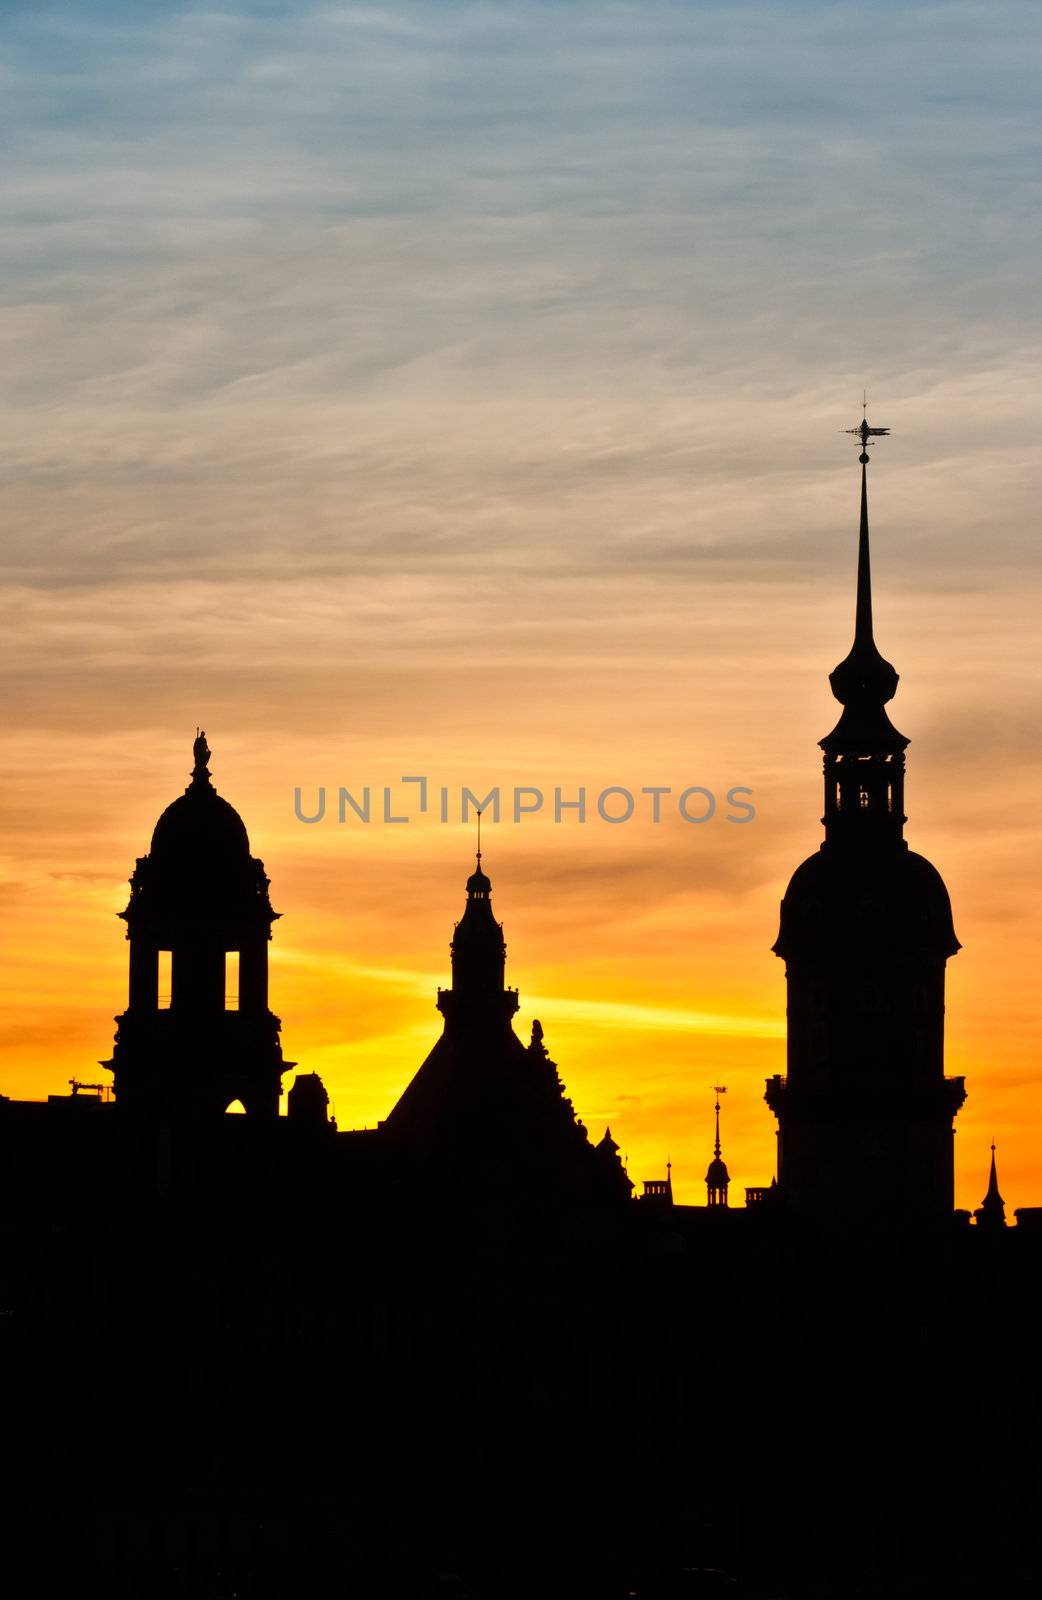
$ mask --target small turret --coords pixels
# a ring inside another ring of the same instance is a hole
[[[466,903],[462,917],[455,927],[451,943],[452,989],[438,991],[438,1006],[448,1022],[467,1024],[476,1021],[484,1023],[491,1017],[508,1024],[518,1006],[517,992],[505,986],[506,946],[502,926],[495,918],[491,903],[491,881],[481,866],[482,854],[479,846],[475,869],[466,882]]]
[[[707,1194],[707,1202],[710,1207],[728,1207],[729,1174],[721,1153],[720,1128],[720,1096],[726,1092],[726,1086],[713,1086],[716,1097],[715,1108],[715,1131],[714,1154],[706,1174]]]
[[[998,1185],[996,1159],[996,1148],[994,1140],[991,1145],[991,1156],[988,1188],[980,1207],[974,1213],[977,1227],[990,1230],[998,1229],[1006,1227],[1005,1206]]]

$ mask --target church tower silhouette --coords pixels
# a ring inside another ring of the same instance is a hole
[[[503,930],[492,909],[491,882],[482,867],[479,848],[475,868],[466,882],[466,903],[450,944],[452,987],[438,990],[436,1005],[445,1021],[442,1035],[382,1125],[393,1137],[416,1147],[471,1154],[494,1144],[501,1114],[499,1102],[514,1089],[520,1091],[525,1048],[513,1030],[512,1019],[518,1008],[518,992],[505,984],[506,945]]]
[[[479,1201],[487,1208],[505,1204],[514,1212],[540,1209],[597,1195],[615,1202],[627,1199],[631,1188],[610,1135],[595,1148],[567,1096],[537,1019],[526,1046],[514,1031],[512,1020],[518,1008],[518,991],[505,985],[505,934],[492,909],[490,879],[483,869],[479,849],[475,868],[466,883],[466,905],[451,940],[452,987],[438,990],[437,1006],[444,1020],[442,1034],[380,1127],[385,1139],[427,1161],[432,1178],[443,1192],[457,1192],[471,1208]]]
[[[908,849],[903,837],[905,750],[909,740],[892,725],[885,707],[895,694],[899,675],[876,647],[873,632],[867,484],[868,448],[875,431],[865,421],[855,432],[861,440],[861,499],[854,643],[828,681],[843,710],[836,727],[824,738],[825,840],[817,853],[795,870],[781,905],[780,931],[773,950],[785,961],[788,995],[787,1076],[768,1080],[766,1099],[778,1118],[778,1184],[787,1206],[838,1222],[890,1218],[914,1223],[951,1215],[954,1201],[954,1117],[965,1097],[964,1079],[944,1077],[944,990],[946,961],[958,950],[947,889],[933,865]]]
[[[295,1064],[282,1059],[279,1021],[268,1008],[268,944],[274,919],[263,863],[251,855],[247,830],[236,810],[214,790],[208,768],[211,753],[201,732],[193,745],[194,766],[188,788],[159,816],[148,853],[136,862],[128,905],[122,913],[130,946],[128,1006],[119,1018],[112,1061],[116,1104],[123,1109],[169,1115],[219,1115],[238,1100],[249,1117],[268,1119],[278,1116],[281,1073]]]

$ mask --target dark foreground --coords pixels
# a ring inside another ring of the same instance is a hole
[[[61,1222],[14,1218],[3,1234],[7,1594],[143,1597],[504,1596],[1017,1596],[1039,1592],[1042,1573],[1036,1254],[1011,1230],[987,1243],[967,1231],[920,1239],[809,1238],[778,1217],[710,1229],[686,1227],[683,1214],[596,1227],[450,1214],[412,1199],[346,1226],[305,1192],[291,1208],[249,1193],[189,1209],[163,1202]]]

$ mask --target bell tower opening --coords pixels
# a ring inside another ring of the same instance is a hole
[[[172,1003],[173,959],[173,951],[161,949],[157,953],[157,1010],[169,1010]]]
[[[224,998],[224,1010],[229,1011],[237,1011],[240,1007],[240,954],[238,950],[225,951]]]

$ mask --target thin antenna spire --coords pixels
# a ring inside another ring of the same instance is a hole
[[[855,643],[870,644],[873,638],[867,487],[867,468],[870,458],[868,453],[869,443],[889,435],[890,429],[872,427],[867,422],[867,388],[863,392],[863,421],[858,427],[844,431],[858,439],[861,446],[859,457],[862,470],[855,636]]]
[[[481,822],[482,812],[480,808],[477,811],[477,852],[476,856],[478,867],[480,867],[482,857],[481,844]]]
[[[715,1134],[714,1157],[719,1160],[721,1154],[720,1131],[720,1096],[727,1092],[726,1086],[714,1086],[714,1092],[716,1097],[715,1110]]]

